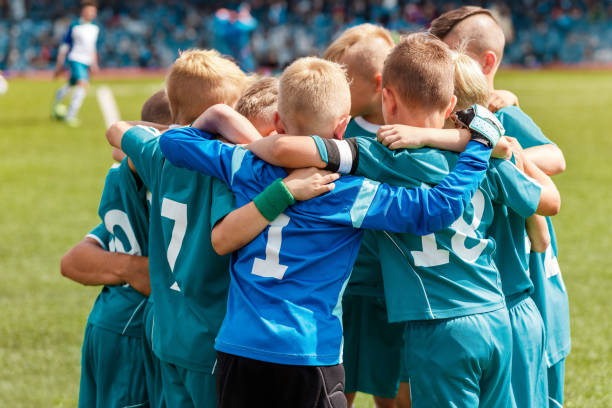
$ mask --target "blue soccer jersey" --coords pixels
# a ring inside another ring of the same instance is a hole
[[[530,253],[529,258],[529,271],[534,287],[532,296],[542,316],[546,328],[547,338],[547,359],[549,365],[553,365],[568,355],[571,347],[569,316],[569,301],[557,259],[557,249],[555,233],[551,220],[547,218],[551,240],[551,247],[544,253]],[[507,107],[498,111],[496,115],[503,125],[507,134],[516,138],[523,148],[528,148],[552,143],[530,117],[517,107]]]
[[[146,189],[132,174],[125,160],[122,164],[113,166],[109,171],[106,180],[98,211],[102,224],[91,232],[88,236],[97,240],[105,249],[114,252],[146,256],[148,252],[148,213],[146,201]],[[137,337],[141,337],[143,333],[143,313],[146,297],[127,285],[105,286],[96,300],[88,319],[89,323],[120,334]]]
[[[216,342],[217,351],[273,363],[303,365],[331,365],[340,363],[342,336],[340,300],[359,248],[362,232],[356,228],[382,229],[423,234],[442,228],[454,220],[477,186],[487,164],[489,149],[477,143],[472,145],[452,174],[435,189],[400,189],[359,177],[342,177],[331,192],[316,198],[295,204],[278,217],[250,243],[233,254],[227,313]],[[234,191],[237,207],[246,204],[272,182],[287,175],[284,170],[260,160],[243,147],[229,146],[215,140],[204,140],[210,135],[193,128],[180,128],[163,133],[160,143],[166,158],[177,165],[192,168],[223,180]]]
[[[122,140],[122,149],[133,162],[137,172],[151,193],[149,248],[149,262],[154,316],[151,340],[154,353],[163,361],[188,369],[211,373],[214,368],[216,357],[214,341],[224,316],[229,282],[229,256],[220,256],[215,253],[210,242],[211,229],[217,221],[233,210],[233,196],[224,183],[211,177],[174,166],[164,158],[159,147],[159,132],[152,128],[137,126],[125,133]]]
[[[522,173],[509,161],[493,160],[485,178],[463,214],[451,226],[433,234],[396,234],[388,232],[378,232],[378,249],[383,272],[385,294],[390,321],[420,320],[448,318],[492,311],[505,306],[498,272],[492,258],[496,243],[486,233],[493,220],[493,203],[507,205],[523,218],[532,215],[537,207],[540,195],[540,186]],[[435,185],[447,175],[457,161],[457,154],[432,149],[400,150],[391,151],[376,141],[361,137],[332,144],[324,143],[320,138],[314,137],[322,157],[325,162],[335,161],[356,174],[369,176],[377,180],[410,187]],[[359,154],[353,158],[345,152],[357,150]]]

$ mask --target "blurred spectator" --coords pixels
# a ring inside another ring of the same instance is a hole
[[[374,22],[400,32],[424,29],[430,21],[445,11],[463,5],[460,1],[419,0],[252,0],[241,6],[239,1],[198,0],[187,2],[175,0],[101,0],[97,23],[102,27],[99,50],[101,67],[168,67],[180,51],[193,47],[215,47],[232,56],[246,69],[279,70],[300,56],[320,54],[339,32],[350,26],[366,22]],[[503,63],[532,66],[558,62],[570,64],[588,61],[612,63],[612,0],[489,0],[470,2],[492,10],[499,19],[508,41]],[[59,42],[72,19],[76,18],[79,4],[78,0],[0,0],[0,69],[20,70],[53,67]],[[229,11],[225,14],[216,11],[222,7]]]

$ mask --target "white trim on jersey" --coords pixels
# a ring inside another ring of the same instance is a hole
[[[371,133],[372,133],[376,134],[378,130],[381,126],[370,122],[366,120],[361,116],[358,116],[354,118],[355,123],[363,129]]]

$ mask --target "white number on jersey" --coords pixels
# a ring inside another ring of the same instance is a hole
[[[454,253],[467,263],[472,263],[476,261],[487,246],[488,240],[478,238],[476,231],[481,222],[485,206],[484,194],[478,189],[470,201],[473,208],[473,219],[469,225],[461,216],[450,227],[456,231],[451,240],[451,247]],[[422,251],[411,251],[415,266],[428,267],[439,266],[449,263],[449,251],[437,248],[436,235],[434,233],[422,236]],[[468,237],[480,240],[477,245],[471,248],[466,248],[465,243]]]
[[[104,223],[106,228],[113,237],[109,243],[109,248],[110,252],[126,253],[132,255],[141,255],[141,250],[126,213],[120,210],[115,209],[107,212],[104,217]],[[126,251],[124,246],[120,239],[118,239],[114,232],[114,227],[120,227],[124,232],[127,238],[131,248],[130,251]]]
[[[167,251],[167,258],[171,271],[174,272],[174,269],[177,258],[180,251],[187,227],[187,205],[164,197],[162,201],[161,216],[173,220],[174,224],[169,245]],[[180,287],[176,281],[171,286],[172,290],[180,291]]]
[[[266,257],[265,259],[255,258],[252,270],[252,274],[264,277],[270,277],[278,279],[282,279],[288,267],[288,266],[280,264],[279,255],[282,243],[282,229],[290,223],[290,218],[284,214],[280,214],[276,219],[271,222],[268,232],[268,238],[265,249]]]

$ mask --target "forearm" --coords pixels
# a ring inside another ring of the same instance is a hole
[[[547,144],[524,149],[525,156],[547,175],[552,176],[564,172],[566,168],[566,162],[563,153],[559,147],[553,144]]]
[[[470,132],[466,129],[435,129],[421,128],[423,133],[424,141],[427,146],[443,150],[458,152],[463,152],[465,149],[470,139]]]
[[[102,248],[94,239],[88,237],[76,245],[63,256],[61,260],[61,271],[62,275],[70,279],[85,285],[118,285],[126,282],[119,275],[129,264],[131,260],[129,255],[109,252]]]
[[[246,146],[251,152],[263,160],[269,163],[280,167],[289,168],[299,168],[310,167],[325,168],[327,164],[322,159],[315,142],[311,137],[279,135],[273,135],[258,140]]]
[[[222,104],[217,104],[209,108],[197,118],[192,125],[192,127],[211,133],[221,135],[229,141],[235,144],[246,144],[262,138],[257,130],[248,119],[241,115],[229,106]]]
[[[531,245],[531,252],[544,253],[551,243],[551,239],[547,223],[545,217],[536,214],[526,219],[526,229]]]
[[[211,236],[211,242],[214,250],[220,255],[228,254],[241,248],[249,243],[263,231],[268,226],[269,222],[259,211],[252,201],[247,204],[232,212],[226,216],[213,228]]]
[[[149,268],[148,257],[123,254],[117,254],[120,255],[126,255],[128,258],[123,259],[123,267],[116,272],[120,279],[145,296],[149,296],[151,291],[149,272]]]
[[[560,210],[561,201],[560,194],[556,186],[549,176],[548,176],[533,163],[525,157],[524,164],[525,173],[539,183],[541,187],[541,194],[539,203],[536,212],[536,214],[548,216],[556,215]]]

